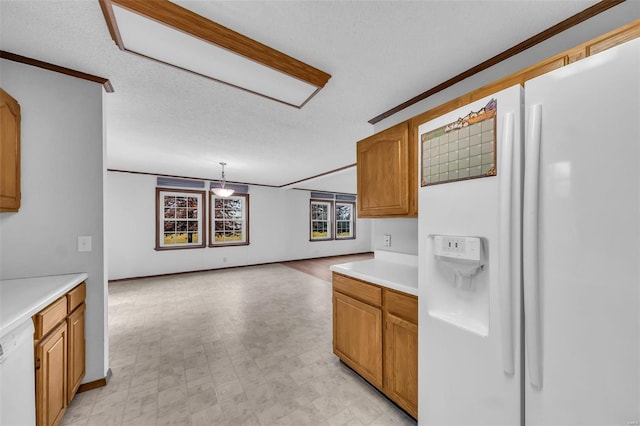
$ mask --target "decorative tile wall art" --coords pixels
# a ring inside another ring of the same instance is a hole
[[[473,111],[453,122],[439,128],[420,135],[422,154],[422,165],[421,186],[425,186],[496,175],[497,171],[496,154],[496,127],[497,103],[496,99],[491,99],[484,107],[477,111]]]

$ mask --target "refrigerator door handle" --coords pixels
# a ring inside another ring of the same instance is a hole
[[[523,228],[523,271],[524,313],[525,331],[530,383],[534,388],[542,388],[543,381],[542,362],[542,347],[539,290],[538,246],[539,182],[540,178],[539,173],[542,115],[542,104],[535,104],[530,109],[526,145],[524,183]]]
[[[517,236],[512,232],[512,225],[514,221],[512,214],[513,192],[513,168],[514,118],[512,112],[506,112],[503,118],[503,133],[500,163],[500,212],[499,216],[500,226],[500,255],[499,302],[502,345],[503,371],[512,377],[515,373],[515,361],[513,306],[512,283],[516,282],[513,278],[513,253],[514,247],[513,240]]]

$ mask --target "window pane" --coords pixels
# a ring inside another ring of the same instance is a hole
[[[248,243],[248,237],[246,234],[248,225],[246,221],[248,196],[234,196],[226,198],[220,198],[212,195],[212,202],[214,209],[211,219],[212,239],[211,244],[229,244]]]
[[[198,246],[203,247],[203,231],[202,220],[204,191],[199,191],[185,190],[185,191],[157,188],[156,190],[157,200],[161,207],[156,213],[158,226],[157,232],[158,236],[156,243],[156,248],[181,248],[185,246]]]
[[[342,205],[338,204],[336,208],[336,216],[337,220],[350,220],[351,218],[351,205]]]
[[[164,206],[167,207],[172,208],[170,207],[175,207],[176,203],[175,202],[175,197],[173,196],[165,196],[164,201]]]

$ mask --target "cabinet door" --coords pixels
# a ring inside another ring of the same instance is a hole
[[[333,346],[334,352],[338,357],[376,387],[382,388],[382,314],[381,309],[368,305],[334,290],[333,297]]]
[[[67,399],[67,403],[70,403],[78,388],[85,374],[85,353],[84,314],[86,305],[83,303],[67,318],[68,336],[68,360]]]
[[[358,142],[357,147],[357,169],[358,217],[411,216],[410,201],[411,196],[410,187],[410,181],[417,178],[410,170],[410,159],[408,129],[408,124],[405,122]],[[412,171],[416,167],[411,167]]]
[[[44,339],[38,342],[35,349],[36,357],[36,413],[38,426],[58,425],[67,407],[67,324],[65,320]]]
[[[0,212],[17,212],[20,206],[21,193],[20,186],[20,107],[16,100],[9,95],[4,90],[0,89]]]
[[[417,325],[388,313],[385,317],[385,376],[384,391],[413,417],[417,419],[418,385],[418,329]]]

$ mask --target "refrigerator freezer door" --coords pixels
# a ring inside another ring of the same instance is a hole
[[[497,102],[496,134],[497,140],[497,175],[421,187],[419,191],[419,411],[419,424],[424,425],[518,425],[521,421],[521,370],[520,319],[521,307],[520,256],[521,139],[522,87],[515,86],[419,126],[419,135],[429,133],[485,106],[494,97]],[[434,256],[436,236],[476,236],[482,243],[482,268],[460,284],[451,268],[447,268]]]
[[[538,308],[525,303],[525,323],[536,320],[528,309],[540,309],[538,329],[541,345],[525,352],[541,354],[540,362],[532,366],[533,376],[525,368],[525,422],[527,426],[552,425],[637,425],[640,420],[640,111],[640,40],[635,40],[527,82],[525,89],[527,124],[535,122],[531,114],[540,113],[539,167],[529,163],[529,155],[525,164],[526,173],[537,171],[537,208],[533,208],[525,186],[525,213],[538,215],[533,221],[525,219],[524,236],[537,236],[537,251],[532,254],[528,248],[536,246],[524,240],[524,294],[539,294]]]

